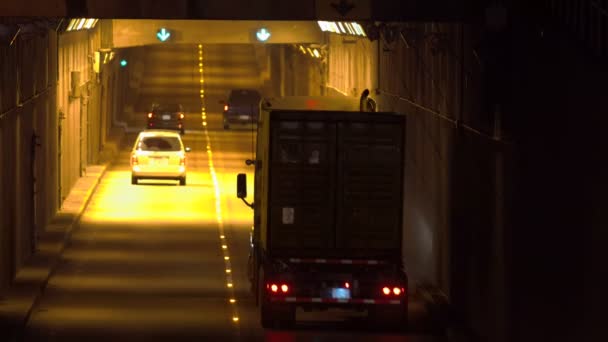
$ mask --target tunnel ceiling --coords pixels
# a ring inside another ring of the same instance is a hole
[[[231,0],[211,1],[189,0],[128,0],[8,0],[2,0],[0,4],[0,12],[4,16],[83,17],[134,19],[177,19],[282,20],[321,20],[344,21],[352,20],[361,21],[366,20],[389,21],[450,21],[461,20],[469,14],[474,0],[306,0],[295,1],[275,0]]]
[[[259,42],[255,34],[263,30],[269,34],[266,43],[323,43],[323,35],[316,21],[248,21],[242,20],[238,21],[218,20],[162,20],[154,19],[142,20],[118,19],[112,21],[112,33],[113,41],[110,47],[118,48],[134,46],[177,43],[194,44],[202,43],[209,44],[224,44],[255,43]]]

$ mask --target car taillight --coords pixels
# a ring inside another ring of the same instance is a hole
[[[181,119],[185,118],[184,117],[184,113],[179,113],[180,120]]]
[[[382,289],[382,293],[387,296],[391,295],[391,294],[395,296],[400,296],[404,294],[405,294],[405,288],[401,287],[394,287],[384,286]]]
[[[151,112],[148,113],[148,118],[152,118],[153,117],[153,113]]]
[[[131,164],[134,165],[138,165],[138,158],[136,154],[132,154],[131,159]]]
[[[229,107],[230,106],[226,105],[224,107],[224,111],[228,111]]]
[[[289,287],[287,284],[283,283],[268,283],[267,286],[266,286],[269,291],[273,293],[281,293],[285,294],[289,292]]]
[[[185,156],[181,156],[180,159],[180,166],[185,166],[186,162],[186,158]]]

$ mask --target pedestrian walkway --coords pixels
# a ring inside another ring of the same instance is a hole
[[[43,291],[55,267],[60,261],[61,255],[74,229],[92,194],[106,170],[107,165],[94,165],[86,168],[85,175],[79,178],[64,201],[61,208],[37,238],[36,247],[36,252],[18,272],[11,287],[0,298],[0,339],[10,341],[18,340],[18,335],[27,320],[30,311]]]

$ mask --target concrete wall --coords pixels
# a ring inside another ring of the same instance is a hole
[[[29,37],[23,36],[17,39],[12,46],[0,46],[0,87],[2,91],[0,95],[0,151],[2,151],[0,167],[0,289],[7,287],[21,265],[32,254],[34,234],[57,208],[56,193],[57,182],[55,177],[57,169],[55,143],[56,131],[52,129],[56,117],[55,112],[57,35],[53,32],[47,32],[41,35]],[[39,136],[40,146],[32,146],[32,136],[35,132]]]
[[[331,92],[357,97],[367,87],[381,110],[407,114],[404,222],[403,232],[404,262],[409,275],[412,293],[423,294],[433,302],[448,301],[458,322],[450,323],[464,326],[475,334],[493,341],[507,341],[505,312],[507,300],[505,254],[506,224],[509,181],[504,176],[512,166],[509,150],[503,142],[493,140],[493,117],[484,106],[483,80],[479,65],[475,63],[473,45],[477,40],[475,27],[458,24],[414,23],[400,25],[405,35],[390,42],[331,36],[328,87]]]
[[[270,82],[264,83],[264,91],[267,96],[271,96],[320,95],[325,91],[326,66],[324,60],[316,58],[303,54],[295,47],[291,45],[267,45],[266,52],[269,57],[269,69]]]
[[[0,47],[0,191],[0,291],[8,287],[21,266],[26,262],[36,247],[36,234],[43,229],[60,207],[63,200],[87,165],[108,161],[108,153],[104,151],[108,136],[111,132],[113,114],[122,110],[123,102],[117,101],[121,82],[116,76],[116,60],[102,65],[101,74],[95,73],[92,68],[94,52],[99,48],[99,31],[103,29],[99,26],[92,30],[67,33],[59,35],[53,30],[43,31],[37,35],[20,35],[12,45]],[[80,80],[76,86],[79,94],[71,93],[71,71],[80,71]],[[33,144],[33,134],[37,134],[37,145]]]

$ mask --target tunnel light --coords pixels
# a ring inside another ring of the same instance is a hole
[[[84,29],[91,29],[95,27],[99,20],[100,19],[90,18],[78,18],[76,19],[71,19],[67,27],[66,31],[76,31]]]
[[[318,50],[316,48],[315,50],[314,48],[313,53],[316,58],[320,58],[320,54]]]
[[[120,61],[120,66],[123,67],[127,66],[128,63],[127,60],[123,59]]]
[[[365,31],[363,29],[361,25],[356,22],[336,22],[322,21],[318,21],[318,25],[322,32],[327,32],[344,35],[350,35],[366,37]]]
[[[86,19],[80,19],[78,24],[77,25],[76,31],[77,30],[81,30],[83,28],[86,21]]]
[[[70,31],[74,30],[75,26],[76,26],[77,20],[73,19],[71,19],[69,24],[66,30],[66,31]]]

